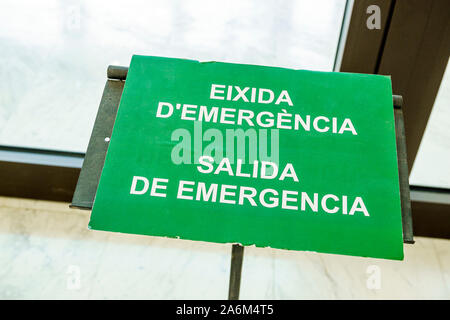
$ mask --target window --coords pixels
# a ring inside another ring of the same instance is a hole
[[[106,78],[106,67],[111,64],[128,66],[132,54],[138,54],[230,62],[255,64],[328,71],[332,71],[346,0],[330,0],[318,2],[306,0],[283,2],[282,6],[279,1],[188,1],[144,1],[130,0],[126,2],[104,1],[55,1],[50,0],[35,2],[12,0],[3,0],[0,12],[0,54],[2,65],[0,76],[9,80],[0,82],[0,145],[4,145],[79,152],[85,152],[87,146]]]

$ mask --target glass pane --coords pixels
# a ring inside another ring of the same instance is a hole
[[[106,67],[111,64],[128,66],[132,54],[152,55],[182,58],[268,65],[328,71],[332,70],[346,0],[309,1],[284,1],[281,6],[280,1],[136,1],[36,1],[2,0],[0,14],[0,54],[1,62],[0,75],[3,80],[0,84],[0,144],[85,152],[106,78]]]
[[[410,177],[410,184],[415,185],[422,186],[446,188],[450,188],[450,76],[449,63],[447,63],[446,71],[444,75],[424,134]]]

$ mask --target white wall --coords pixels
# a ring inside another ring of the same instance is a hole
[[[49,202],[0,197],[0,299],[214,299],[227,299],[231,246],[227,245],[93,231],[87,229],[90,212],[68,208],[68,203]],[[248,299],[450,299],[450,240],[416,238],[416,245],[405,245],[405,258],[403,262],[261,248],[246,248],[242,275],[241,298]],[[369,289],[366,284],[371,274],[367,273],[369,266],[380,271],[380,289]]]

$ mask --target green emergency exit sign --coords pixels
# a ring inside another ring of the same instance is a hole
[[[92,229],[224,243],[229,243],[393,259],[403,259],[403,249],[399,184],[391,80],[386,76],[320,72],[248,65],[141,56],[133,56],[114,126],[89,225]]]

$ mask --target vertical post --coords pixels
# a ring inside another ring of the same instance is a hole
[[[232,247],[231,261],[230,276],[229,289],[228,300],[238,300],[239,296],[241,277],[242,266],[244,250],[244,247],[239,244],[233,244]]]

